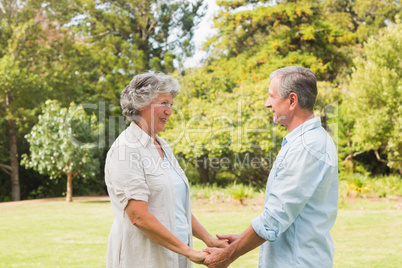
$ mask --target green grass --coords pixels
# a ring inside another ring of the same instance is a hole
[[[75,202],[68,204],[63,201],[31,204],[13,205],[0,205],[0,267],[105,267],[106,254],[108,235],[113,219],[112,211],[108,202]]]
[[[44,202],[40,203],[0,204],[0,267],[105,267],[107,244],[109,232],[113,219],[113,214],[109,203],[100,201],[94,202],[76,200],[70,204],[60,201]],[[341,207],[338,218],[332,232],[336,247],[335,260],[335,267],[399,267],[402,262],[402,213],[400,202],[381,199],[374,202],[363,199],[341,201]],[[246,200],[247,206],[242,206],[237,202],[227,202],[223,200],[212,201],[197,199],[193,201],[193,212],[202,224],[213,234],[236,233],[244,231],[250,224],[250,220],[257,216],[262,210],[262,205]],[[238,259],[231,267],[257,267],[259,250],[257,249]],[[200,250],[205,247],[201,241],[194,239],[194,247]]]

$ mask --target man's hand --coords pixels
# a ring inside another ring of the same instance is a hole
[[[218,239],[223,240],[227,240],[230,245],[232,243],[240,237],[240,234],[229,234],[227,235],[216,235]]]
[[[208,242],[207,246],[212,248],[213,247],[220,248],[224,248],[229,246],[229,244],[228,240],[224,239],[221,239],[213,238]]]
[[[225,248],[208,248],[203,251],[210,254],[205,259],[203,263],[209,267],[228,267],[230,263],[231,263],[239,257],[264,243],[266,240],[262,238],[256,233],[251,225],[240,235],[217,235],[218,238],[226,239],[230,245]]]
[[[204,264],[211,268],[217,268],[226,267],[230,264],[229,257],[229,253],[228,248],[223,248],[225,249],[219,248],[207,248],[203,250],[205,251],[203,252],[209,253],[208,254],[204,261]]]

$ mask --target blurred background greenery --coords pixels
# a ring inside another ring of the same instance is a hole
[[[205,3],[200,0],[151,0],[107,1],[75,0],[23,1],[1,0],[0,8],[0,201],[68,196],[66,184],[68,180],[75,196],[107,194],[103,177],[105,155],[114,140],[126,126],[119,105],[119,94],[134,75],[150,70],[169,73],[179,79],[182,89],[175,101],[174,113],[161,136],[169,142],[192,184],[204,188],[205,196],[214,187],[226,187],[228,193],[241,202],[252,194],[263,192],[269,171],[286,131],[282,126],[274,126],[270,112],[263,106],[268,96],[269,74],[276,69],[291,65],[297,65],[313,69],[318,79],[319,93],[314,111],[337,144],[341,196],[387,197],[401,194],[402,154],[402,16],[401,2],[392,0],[282,0],[223,0],[217,2],[218,8],[214,18],[214,31],[203,48],[209,55],[198,66],[189,68],[183,63],[195,53],[193,39],[194,31],[205,13]]]

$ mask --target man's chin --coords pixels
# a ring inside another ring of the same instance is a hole
[[[279,117],[274,117],[274,123],[279,124],[283,126],[284,126],[284,125],[286,121],[286,116],[281,116]]]

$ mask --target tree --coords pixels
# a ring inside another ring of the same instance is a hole
[[[39,118],[38,122],[26,137],[30,145],[30,155],[23,155],[23,159],[22,164],[28,168],[32,168],[42,174],[47,175],[55,179],[67,176],[67,188],[66,201],[71,203],[73,193],[72,182],[75,177],[79,177],[84,178],[94,176],[99,169],[98,147],[102,147],[102,144],[98,144],[97,140],[100,134],[103,130],[103,126],[98,123],[96,115],[88,116],[82,106],[78,106],[72,103],[69,108],[61,108],[59,102],[50,100],[46,102],[42,115]]]
[[[328,92],[321,95],[317,103],[318,115],[322,115],[325,124],[328,101],[336,102],[340,94],[338,89],[336,94],[331,95],[335,79],[342,68],[346,67],[350,60],[344,54],[342,49],[354,43],[354,35],[348,29],[326,20],[321,6],[313,1],[282,1],[274,5],[267,5],[266,1],[219,1],[220,10],[214,20],[218,33],[204,45],[212,52],[202,68],[195,70],[186,70],[186,74],[181,78],[182,92],[177,98],[178,114],[173,116],[171,124],[162,135],[174,144],[173,151],[196,167],[204,183],[211,183],[223,177],[245,183],[264,184],[282,139],[286,132],[281,126],[275,127],[264,104],[268,98],[269,74],[279,68],[291,65],[299,65],[310,68],[315,72],[320,82],[320,90],[324,88]],[[180,140],[177,133],[183,134]]]
[[[77,103],[106,101],[104,107],[108,107],[108,101],[116,105],[114,109],[106,109],[107,113],[120,114],[118,102],[120,92],[124,88],[134,75],[152,68],[158,71],[173,72],[181,58],[194,52],[191,40],[194,28],[202,14],[201,9],[202,1],[194,1],[172,0],[168,1],[150,0],[113,1],[66,0],[33,1],[1,0],[0,11],[0,109],[1,125],[6,131],[8,141],[0,143],[1,149],[6,147],[8,156],[0,155],[0,167],[4,174],[10,174],[12,181],[12,200],[20,200],[18,166],[22,148],[26,147],[23,138],[37,120],[41,105],[48,99],[57,99],[64,105],[68,105],[73,100]]]
[[[352,32],[356,32],[356,36],[358,40],[358,43],[362,43],[368,39],[371,35],[377,35],[379,30],[385,27],[390,23],[395,23],[397,17],[402,15],[402,10],[400,1],[388,0],[384,0],[380,1],[376,0],[351,0],[347,1],[343,0],[325,0],[323,4],[328,20],[339,24],[349,28]]]
[[[372,35],[376,36],[378,34],[379,30],[385,27],[390,23],[395,23],[397,17],[402,15],[402,10],[400,1],[388,0],[384,0],[380,1],[376,0],[324,0],[322,4],[326,20],[348,30],[353,33],[355,44],[351,46],[345,47],[342,50],[344,57],[348,59],[348,63],[346,67],[341,70],[336,79],[338,84],[347,84],[348,77],[350,76],[354,58],[362,56],[362,44]]]
[[[266,5],[265,1],[220,1],[220,12],[216,15],[214,20],[218,33],[205,44],[211,51],[211,56],[207,61],[210,71],[219,71],[225,76],[236,76],[237,81],[251,80],[258,81],[266,78],[270,72],[282,67],[296,64],[311,68],[320,80],[333,81],[339,72],[349,64],[350,60],[343,51],[344,48],[354,43],[354,34],[345,27],[336,23],[331,22],[326,19],[323,8],[317,1],[284,1],[272,6]]]
[[[41,1],[23,1],[7,0],[1,1],[2,7],[0,15],[0,116],[6,120],[9,143],[9,157],[10,165],[1,163],[2,167],[10,172],[12,191],[12,200],[20,200],[18,142],[19,132],[26,130],[26,121],[33,121],[36,106],[44,101],[51,89],[48,85],[49,79],[52,75],[53,68],[49,68],[49,62],[60,62],[59,51],[55,48],[66,35],[62,35],[59,27],[64,23],[62,19],[67,17],[60,16],[60,5],[65,5],[66,1],[50,1],[46,4]]]
[[[115,0],[94,1],[90,0],[75,0],[75,18],[68,26],[73,29],[82,44],[79,49],[85,55],[89,55],[89,60],[82,62],[85,67],[82,72],[92,73],[86,83],[94,85],[96,93],[93,99],[98,100],[102,98],[108,100],[117,105],[121,90],[127,85],[134,75],[152,69],[156,71],[173,72],[173,59],[180,63],[183,57],[190,56],[194,51],[194,47],[191,41],[194,29],[203,14],[201,11],[202,1],[168,0],[131,0],[127,1]]]
[[[373,151],[379,161],[384,162],[391,168],[397,170],[402,174],[402,78],[402,68],[401,64],[402,60],[402,25],[399,19],[396,24],[392,24],[381,31],[379,35],[371,37],[364,46],[364,56],[360,57],[355,60],[355,67],[351,76],[349,87],[350,95],[347,103],[350,114],[354,116],[355,124],[352,138],[356,148],[360,147],[366,151]]]
[[[282,129],[274,129],[264,106],[267,97],[266,86],[266,80],[256,84],[245,83],[240,85],[235,83],[231,77],[222,77],[212,73],[207,73],[203,67],[199,69],[188,70],[184,77],[179,77],[182,88],[181,92],[175,101],[175,110],[166,129],[161,135],[168,140],[176,155],[195,168],[200,176],[200,180],[192,181],[207,184],[216,183],[225,184],[232,180],[259,185],[263,185],[266,179],[266,175],[272,164],[273,157],[277,149],[278,138],[282,136]]]
[[[36,85],[37,90],[41,88],[39,79],[35,72],[29,72],[29,67],[22,63],[24,57],[32,55],[32,49],[38,48],[33,39],[37,40],[41,38],[38,29],[38,25],[34,21],[34,14],[25,10],[17,10],[21,7],[17,6],[17,1],[6,1],[3,5],[3,9],[0,16],[0,33],[1,37],[0,58],[0,90],[1,116],[6,119],[7,124],[9,143],[9,158],[11,163],[9,166],[4,164],[10,171],[12,190],[12,200],[20,200],[20,190],[18,169],[19,165],[17,143],[17,127],[18,115],[16,111],[18,110],[17,104],[22,92],[26,91],[32,84]],[[22,12],[27,18],[22,22]],[[27,38],[29,34],[31,38]],[[27,42],[30,45],[26,46]]]

